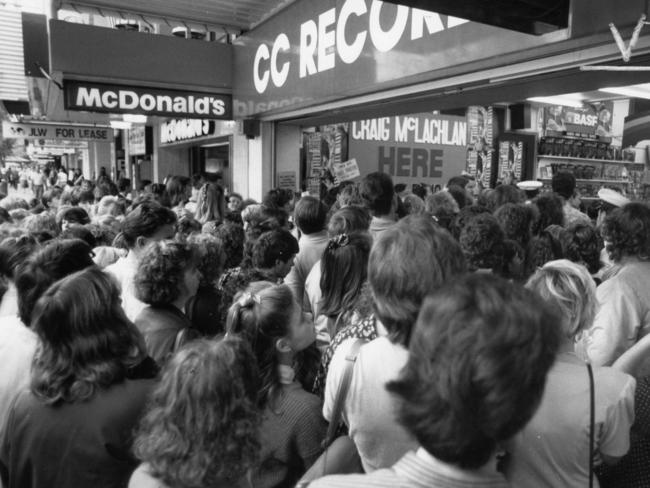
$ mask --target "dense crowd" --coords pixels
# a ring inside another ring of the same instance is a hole
[[[481,190],[470,176],[454,176],[440,192],[421,184],[409,191],[381,172],[364,176],[359,183],[343,182],[319,198],[279,189],[269,191],[260,203],[223,190],[218,175],[172,176],[133,193],[129,180],[112,181],[104,174],[94,181],[60,172],[56,179],[33,174],[34,198],[28,201],[15,192],[0,201],[0,477],[2,487],[136,487],[179,488],[224,487],[501,487],[650,487],[650,264],[650,207],[610,190],[601,190],[599,203],[583,213],[573,174],[557,173],[548,192],[508,184]]]

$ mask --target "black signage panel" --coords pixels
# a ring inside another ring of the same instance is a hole
[[[187,116],[195,118],[232,120],[232,95],[190,91],[159,89],[135,86],[117,85],[88,82],[64,80],[65,96],[65,109],[70,110],[111,113],[123,113],[153,115],[169,117]]]

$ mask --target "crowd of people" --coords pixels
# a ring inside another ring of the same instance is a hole
[[[419,185],[415,193],[395,184],[385,173],[370,173],[356,182],[342,182],[321,199],[280,189],[269,191],[260,203],[223,190],[217,175],[173,176],[132,193],[128,179],[114,183],[105,173],[93,182],[82,177],[36,187],[30,201],[15,193],[0,199],[0,487],[262,488],[304,486],[319,487],[650,487],[650,239],[650,206],[603,189],[600,204],[583,213],[573,174],[557,173],[551,191],[540,193],[505,184],[481,191],[470,176],[455,176],[439,191]]]

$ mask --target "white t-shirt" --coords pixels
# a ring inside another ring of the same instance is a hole
[[[122,306],[129,320],[134,321],[142,310],[148,305],[137,299],[135,295],[135,288],[134,279],[138,266],[137,258],[133,252],[129,252],[126,257],[120,258],[114,263],[104,268],[105,271],[115,277],[121,288]]]
[[[534,416],[524,429],[514,437],[507,447],[511,455],[507,468],[507,477],[513,486],[579,488],[588,487],[590,411],[590,395],[589,378],[586,364],[574,356],[561,355],[549,372],[542,401]],[[634,397],[636,382],[631,376],[608,367],[594,367],[595,398],[595,451],[611,457],[622,457],[629,449],[629,432],[634,419]],[[595,487],[599,486],[595,479]]]
[[[397,420],[397,401],[385,388],[387,382],[397,379],[408,358],[408,350],[401,345],[392,343],[385,337],[379,337],[361,347],[354,366],[353,375],[343,413],[343,419],[349,427],[349,433],[359,452],[366,473],[392,466],[407,452],[418,448],[418,443]],[[327,376],[323,409],[323,415],[329,422],[338,388],[345,368],[346,358],[354,340],[350,339],[340,344],[331,360]]]

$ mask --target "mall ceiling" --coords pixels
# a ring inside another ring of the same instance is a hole
[[[220,27],[230,31],[243,32],[248,31],[274,14],[285,8],[296,0],[54,0],[55,9],[65,8],[80,11],[94,11],[103,14],[134,14],[149,18],[155,18],[177,22],[185,22]],[[570,0],[386,0],[391,2],[484,23],[531,34],[541,34],[568,26]]]

